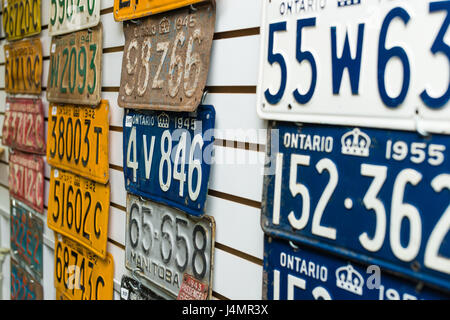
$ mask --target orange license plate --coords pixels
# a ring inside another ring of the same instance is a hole
[[[39,34],[41,31],[41,0],[3,0],[3,11],[2,16],[3,24],[3,28],[7,40],[14,40],[21,39],[28,36]]]

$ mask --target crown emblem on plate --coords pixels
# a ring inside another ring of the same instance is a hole
[[[170,23],[169,21],[165,16],[161,21],[159,26],[159,30],[160,34],[165,34],[170,32]]]
[[[336,269],[336,285],[340,288],[358,295],[362,295],[362,291],[364,282],[363,277],[350,265],[339,267],[341,268]]]
[[[351,131],[344,134],[341,139],[341,153],[344,154],[356,156],[367,157],[369,156],[369,149],[371,142],[371,140],[369,136],[357,128]]]
[[[337,1],[338,7],[340,7],[349,6],[359,4],[361,3],[361,0],[339,0]]]
[[[157,117],[158,125],[159,128],[169,128],[169,116],[165,113],[163,112]]]

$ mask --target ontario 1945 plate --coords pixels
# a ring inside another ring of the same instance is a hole
[[[61,294],[71,300],[112,300],[113,296],[114,259],[108,252],[105,259],[101,259],[96,255],[79,244],[67,238],[55,233],[54,276],[55,289]]]
[[[43,288],[39,281],[34,278],[25,270],[12,258],[11,259],[11,300],[43,300]]]
[[[124,275],[122,277],[121,284],[120,299],[123,300],[165,300],[165,299],[137,280],[131,277]]]
[[[10,98],[6,98],[5,118],[4,119],[2,131],[2,143],[7,146],[11,147],[15,149],[27,152],[41,154],[45,154],[46,150],[44,112],[41,99]]]
[[[13,199],[11,200],[10,231],[11,255],[19,264],[37,279],[42,279],[43,273],[43,222],[37,213],[17,201]]]
[[[450,134],[450,107],[448,102],[450,97],[449,69],[450,65],[450,44],[448,38],[448,30],[450,23],[450,3],[446,1],[427,0],[417,1],[400,0],[394,1],[383,0],[375,1],[344,0],[328,1],[293,1],[273,0],[263,2],[259,79],[257,89],[257,110],[259,115],[265,119],[285,121],[374,127],[390,129],[413,130],[422,126],[429,132]]]
[[[263,299],[276,300],[390,300],[425,300],[449,299],[449,294],[426,287],[418,286],[418,282],[403,278],[387,272],[376,265],[361,264],[332,254],[302,245],[298,246],[285,240],[265,236],[264,244],[263,279]]]
[[[41,33],[41,0],[3,0],[3,14],[2,12],[3,27],[7,40],[15,40]]]
[[[100,5],[101,0],[59,0],[55,0],[51,2],[50,18],[49,29],[49,36],[54,36],[69,33],[80,30],[94,27],[100,22]]]
[[[450,290],[450,221],[449,196],[450,186],[449,137],[444,135],[432,135],[425,137],[412,132],[365,128],[291,124],[285,121],[269,126],[273,133],[267,153],[268,170],[264,183],[261,223],[264,231],[268,234],[308,245],[369,264],[376,264],[386,269],[446,290]]]
[[[44,162],[42,157],[37,155],[27,154],[16,151],[14,153],[10,153],[9,158],[9,189],[11,196],[23,202],[40,213],[43,213],[44,209]]]
[[[53,37],[51,45],[50,64],[48,75],[47,90],[47,100],[51,102],[70,103],[95,106],[101,101],[102,39],[102,23],[91,29],[74,32],[70,34]]]
[[[41,84],[43,59],[42,58],[42,47],[40,39],[32,39],[6,44],[4,45],[5,59],[5,92],[13,94],[40,94],[42,89]]]
[[[174,298],[178,296],[183,280],[183,273],[190,274],[196,279],[206,284],[208,299],[212,295],[212,275],[214,252],[215,230],[215,223],[213,217],[205,216],[199,219],[190,216],[176,209],[149,201],[127,193],[127,219],[126,232],[125,265],[129,269],[151,284],[160,287]]]
[[[108,229],[110,198],[110,187],[109,183],[105,185],[89,180],[68,172],[52,168],[50,175],[50,187],[49,194],[47,223],[50,228],[59,233],[83,245],[103,259],[106,255],[106,250]]]
[[[193,11],[188,7],[144,18],[137,23],[129,22],[124,23],[125,44],[122,63],[122,70],[118,101],[119,106],[126,108],[131,108],[172,111],[193,111],[200,105],[209,69],[210,56],[215,22],[215,6],[211,3],[196,5],[197,10]]]
[[[153,111],[140,111],[128,109],[124,116],[123,131],[123,167],[127,191],[177,208],[195,216],[204,215],[211,163],[211,154],[213,142],[213,133],[215,118],[215,109],[211,106],[200,106],[196,113],[169,113]]]
[[[108,160],[109,150],[109,105],[107,100],[103,100],[95,109],[89,106],[73,105],[62,105],[50,104],[49,109],[49,114],[47,139],[47,160],[49,164],[55,167],[78,174],[88,179],[96,181],[104,184],[108,182],[109,178],[109,164]]]

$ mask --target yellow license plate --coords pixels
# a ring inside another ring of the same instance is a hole
[[[54,274],[54,281],[56,290],[70,300],[112,300],[113,296],[113,285],[114,263],[113,257],[108,252],[105,259],[101,259],[90,251],[82,246],[59,234],[55,234]]]
[[[59,301],[59,300],[63,301],[61,300],[70,300],[69,298],[64,295],[65,294],[60,291],[60,290],[56,290],[56,298],[55,300]]]
[[[5,92],[14,94],[18,93],[29,94],[41,94],[42,63],[42,47],[40,39],[31,39],[4,45],[5,63]]]
[[[3,10],[2,17],[4,30],[7,40],[14,40],[21,39],[25,37],[41,33],[41,0],[3,0]]]
[[[49,164],[60,169],[70,171],[91,180],[104,184],[108,183],[109,177],[109,164],[108,160],[109,140],[109,105],[107,100],[102,100],[100,104],[94,108],[88,106],[74,105],[64,105],[50,104],[49,113],[47,139],[47,160]]]
[[[50,176],[50,184],[47,223],[50,228],[59,233],[81,244],[102,258],[106,258],[106,250],[108,230],[110,190],[109,184],[104,185],[58,169],[52,168]]]
[[[204,2],[206,0],[114,0],[114,17],[116,21],[123,21],[137,18],[155,14],[172,10],[200,2]]]

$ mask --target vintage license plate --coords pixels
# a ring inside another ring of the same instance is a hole
[[[264,181],[261,225],[266,233],[309,245],[368,263],[377,264],[387,269],[446,289],[450,289],[450,219],[449,194],[450,184],[449,137],[444,135],[432,135],[425,137],[412,132],[362,128],[277,123],[272,126],[271,146],[268,150],[269,163]]]
[[[94,27],[100,22],[100,4],[101,0],[80,0],[76,1],[72,0],[63,0],[61,1],[52,1],[51,4],[49,30],[49,36],[54,36],[69,33],[83,29]]]
[[[201,102],[209,67],[210,57],[215,21],[215,7],[210,3],[198,5],[196,11],[185,8],[141,19],[138,23],[124,22],[125,45],[122,63],[122,70],[118,101],[119,106],[126,108],[132,108],[173,111],[194,111]]]
[[[29,36],[39,34],[41,31],[41,0],[3,0],[3,11],[2,15],[3,23],[3,27],[7,40],[17,40]]]
[[[122,277],[121,284],[120,299],[123,300],[165,300],[165,299],[137,280],[131,277],[124,275]]]
[[[37,280],[17,263],[14,259],[11,258],[11,300],[43,300],[43,288],[39,281]]]
[[[41,84],[43,59],[42,58],[42,47],[40,39],[32,39],[6,44],[4,45],[5,61],[5,92],[13,94],[40,94],[42,89]]]
[[[197,114],[156,112],[152,111],[142,112],[135,110],[127,110],[124,116],[123,131],[123,152],[125,184],[127,191],[147,198],[173,206],[192,215],[199,216],[204,214],[210,170],[211,159],[206,152],[212,151],[215,114],[213,106],[200,106]]]
[[[365,265],[337,256],[302,245],[298,246],[285,240],[265,236],[264,251],[263,299],[276,300],[379,300],[426,300],[449,299],[449,294],[427,287],[419,287],[417,282],[386,272],[377,265]]]
[[[47,86],[47,100],[51,102],[80,104],[87,105],[96,105],[101,101],[102,35],[102,23],[91,29],[78,31],[65,35],[57,36],[52,38],[50,59],[50,63]]]
[[[9,189],[11,196],[23,202],[40,213],[43,213],[44,209],[44,162],[41,156],[23,153],[16,151],[14,153],[10,153],[9,160]]]
[[[59,290],[54,290],[56,291],[55,294],[55,300],[59,301],[70,300],[66,295]]]
[[[11,202],[10,229],[10,240],[12,256],[19,264],[37,279],[42,279],[43,273],[43,222],[36,212],[35,212],[13,199]]]
[[[260,70],[257,91],[257,110],[259,115],[265,119],[373,127],[392,129],[412,130],[421,125],[436,133],[450,133],[448,122],[450,118],[449,46],[448,33],[450,13],[450,2],[427,0],[419,1],[365,1],[351,0],[296,2],[276,1],[264,1],[261,30]],[[417,120],[425,121],[418,125]]]
[[[59,233],[83,245],[97,255],[102,259],[106,257],[106,250],[108,230],[110,195],[110,187],[109,183],[105,185],[89,180],[68,172],[52,168],[50,175],[50,184],[47,223],[50,228]]]
[[[208,298],[208,294],[209,290],[208,285],[199,281],[192,276],[188,274],[183,274],[183,281],[176,300],[205,300]]]
[[[6,98],[6,108],[2,131],[2,143],[7,146],[11,147],[15,149],[27,152],[41,154],[45,154],[46,150],[44,112],[41,99],[10,98]]]
[[[127,198],[127,215],[125,261],[126,267],[154,285],[158,286],[163,289],[175,299],[178,295],[183,279],[183,274],[187,273],[208,286],[207,298],[211,298],[212,288],[212,275],[214,252],[215,230],[215,223],[212,217],[206,216],[199,218],[192,217],[174,208],[148,201],[128,193]]]
[[[47,138],[47,160],[49,164],[58,168],[72,172],[91,180],[105,184],[109,179],[109,164],[108,160],[109,144],[109,105],[107,100],[103,100],[95,109],[88,106],[72,105],[62,105],[50,104],[49,109],[49,118]]]
[[[56,290],[71,300],[112,300],[113,296],[113,285],[114,263],[113,257],[108,252],[105,259],[101,259],[89,250],[67,238],[55,233],[55,270],[54,278]]]

